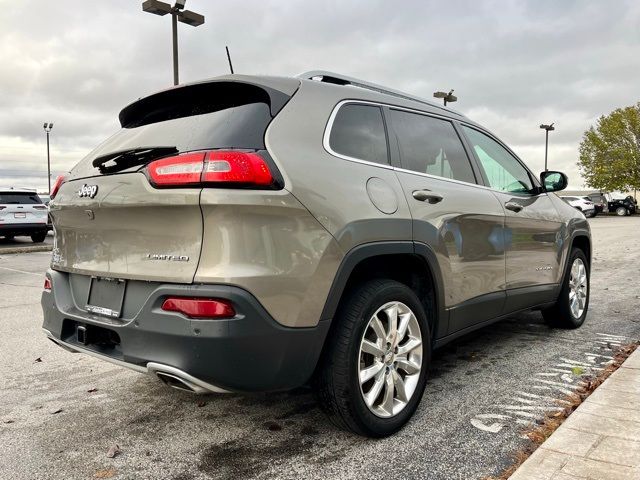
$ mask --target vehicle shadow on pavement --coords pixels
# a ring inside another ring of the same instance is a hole
[[[154,378],[110,367],[102,373],[78,373],[80,366],[68,369],[78,378],[68,380],[69,386],[61,400],[73,406],[50,418],[37,441],[47,457],[64,471],[72,459],[80,455],[85,459],[81,469],[90,476],[112,462],[125,475],[141,472],[150,475],[164,464],[171,463],[171,470],[185,473],[175,478],[248,478],[271,477],[281,468],[292,473],[301,469],[310,472],[313,478],[321,477],[332,468],[341,469],[348,463],[366,462],[361,453],[363,449],[389,447],[431,429],[440,434],[435,425],[446,411],[451,396],[462,389],[464,381],[488,368],[499,367],[516,349],[530,346],[527,340],[519,339],[523,327],[540,332],[542,320],[538,313],[527,313],[458,339],[434,354],[427,388],[416,417],[401,432],[387,439],[371,440],[342,431],[332,426],[319,408],[309,386],[286,392],[251,394],[211,394],[199,396],[169,388]],[[118,444],[123,452],[115,460],[105,459],[104,453],[111,444]],[[87,393],[87,384],[97,384],[97,393]],[[96,362],[83,357],[79,362]],[[427,456],[438,455],[428,450]]]

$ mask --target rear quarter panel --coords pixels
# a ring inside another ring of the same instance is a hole
[[[303,82],[298,92],[281,112],[268,129],[266,139],[267,148],[277,164],[281,166],[285,180],[285,188],[293,194],[335,238],[344,253],[359,245],[373,241],[412,240],[411,216],[399,182],[393,170],[379,165],[365,164],[337,157],[327,152],[323,146],[323,137],[328,120],[334,107],[345,98],[345,87]],[[367,182],[372,178],[377,178],[391,196],[395,197],[395,211],[385,214],[374,205],[367,191]],[[354,98],[367,100],[368,94],[364,91],[357,90]],[[376,96],[371,96],[370,100],[379,100]]]

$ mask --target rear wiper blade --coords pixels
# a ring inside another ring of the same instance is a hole
[[[118,172],[134,166],[143,165],[155,159],[180,152],[175,146],[154,146],[152,147],[141,147],[113,152],[97,157],[92,162],[92,166],[97,167],[101,174],[106,174]]]

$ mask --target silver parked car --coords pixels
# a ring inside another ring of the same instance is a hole
[[[311,72],[296,78],[232,75],[175,87],[140,99],[120,111],[122,129],[79,162],[56,186],[50,208],[55,228],[55,244],[42,298],[45,334],[60,346],[156,376],[171,386],[196,392],[242,392],[289,389],[312,382],[324,409],[337,425],[367,436],[384,436],[396,432],[409,420],[421,401],[432,350],[462,335],[522,310],[539,309],[550,324],[574,329],[584,322],[588,307],[591,246],[589,226],[583,215],[551,193],[566,187],[566,175],[549,171],[536,178],[509,148],[487,130],[457,112],[385,87],[327,72]]]
[[[47,206],[45,206],[35,190],[10,187],[12,188],[0,188],[0,237],[10,240],[17,236],[29,236],[35,244],[44,242],[47,232]]]

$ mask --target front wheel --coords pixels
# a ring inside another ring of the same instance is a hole
[[[352,291],[341,306],[335,319],[336,325],[327,341],[327,346],[322,358],[316,378],[316,390],[321,406],[337,426],[369,437],[383,437],[395,433],[407,423],[419,405],[425,386],[427,369],[430,358],[430,337],[426,315],[420,301],[412,290],[403,284],[392,280],[383,279],[366,282]]]
[[[573,248],[570,255],[568,271],[565,276],[560,294],[556,303],[553,307],[541,311],[546,322],[551,325],[556,327],[573,329],[578,328],[583,324],[587,314],[589,299],[590,288],[589,283],[590,278],[589,273],[589,265],[586,257],[583,251],[577,248]]]
[[[628,213],[626,208],[624,207],[617,207],[616,210],[616,214],[619,216],[626,216]]]

